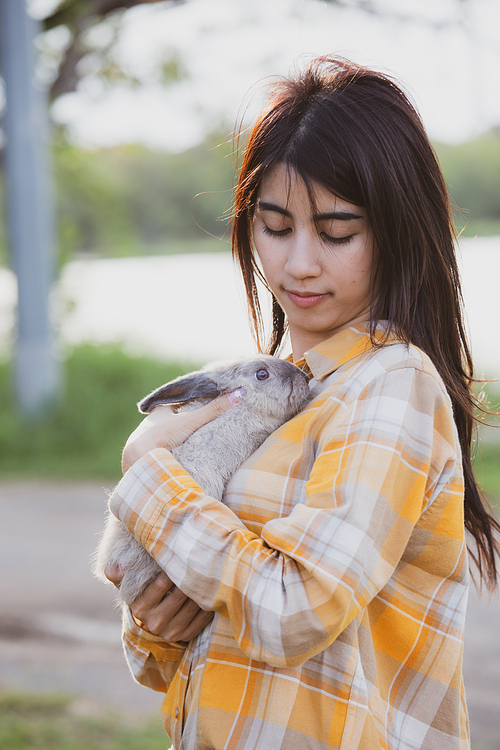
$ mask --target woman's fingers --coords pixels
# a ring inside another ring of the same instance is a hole
[[[153,630],[149,629],[165,641],[172,643],[183,642],[188,642],[202,631],[201,630],[212,620],[214,613],[203,611],[195,602],[188,598],[178,611],[171,619],[166,620],[158,620]]]
[[[194,616],[190,622],[177,630],[174,638],[169,637],[168,640],[171,644],[179,641],[190,641],[198,635],[208,623],[212,620],[215,613],[213,612],[206,612],[198,607]],[[187,601],[191,602],[191,598]]]
[[[113,565],[109,565],[104,568],[104,573],[107,579],[112,583],[118,588],[119,588],[122,580],[124,576],[124,572],[117,566]]]
[[[189,641],[198,634],[213,617],[213,613],[202,611],[198,605],[179,590],[163,572],[147,587],[143,593],[131,606],[132,613],[150,632],[168,642]]]
[[[183,443],[192,433],[241,401],[245,394],[244,388],[240,388],[233,392],[220,396],[209,403],[193,411],[176,413],[175,408],[170,405],[161,405],[156,407],[140,424],[129,437],[122,454],[122,468],[123,474],[138,460],[149,451],[160,446],[169,450]]]
[[[226,411],[239,403],[244,397],[246,393],[244,388],[240,388],[230,393],[218,397],[207,404],[195,410],[178,414],[176,418],[183,421],[185,426],[184,429],[189,432],[188,436],[201,427],[219,416]]]
[[[167,595],[174,590],[179,591],[163,571],[148,585],[140,596],[132,603],[131,608],[134,615],[144,622],[144,616],[147,616],[147,613],[157,608]],[[181,591],[182,598],[184,596]]]

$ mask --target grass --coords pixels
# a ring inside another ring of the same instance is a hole
[[[109,713],[98,716],[82,715],[74,698],[52,693],[33,694],[29,693],[5,691],[0,693],[0,747],[4,750],[90,750],[166,750],[172,746],[159,718],[137,726],[129,726],[122,717]]]
[[[6,362],[0,365],[0,474],[3,478],[27,477],[48,477],[58,479],[119,479],[121,450],[127,437],[141,420],[136,405],[137,401],[153,389],[194,367],[179,363],[166,363],[143,357],[131,357],[117,347],[99,347],[86,345],[75,349],[69,356],[65,364],[65,391],[44,417],[28,422],[15,407],[12,390],[10,365]]]

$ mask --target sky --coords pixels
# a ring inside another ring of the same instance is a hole
[[[110,146],[125,142],[139,142],[155,148],[179,151],[198,144],[211,129],[231,133],[242,111],[251,119],[262,103],[266,84],[277,75],[284,75],[318,54],[336,53],[395,75],[415,101],[432,139],[452,144],[468,140],[500,123],[500,97],[497,90],[500,77],[500,2],[496,0],[375,0],[382,13],[377,16],[315,0],[190,0],[182,6],[167,7],[163,4],[142,5],[125,12],[113,50],[116,61],[137,83],[106,86],[94,75],[98,57],[90,58],[83,64],[84,75],[78,92],[62,96],[53,107],[53,119],[66,124],[75,140],[85,146]],[[181,80],[165,87],[161,79],[162,64],[174,58],[183,74]],[[107,41],[111,29],[102,26],[94,31],[91,39],[96,48]],[[48,40],[54,47],[64,43],[64,31],[56,31]],[[31,0],[33,8],[49,4],[54,0]]]

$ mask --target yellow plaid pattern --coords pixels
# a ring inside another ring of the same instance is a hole
[[[311,371],[313,400],[301,413],[278,430],[241,466],[228,485],[223,504],[208,497],[165,449],[148,453],[129,470],[111,497],[111,508],[183,591],[216,617],[184,650],[146,633],[126,617],[123,640],[131,671],[139,682],[166,693],[162,710],[165,727],[177,749],[209,748],[236,750],[354,749],[447,750],[469,748],[468,725],[461,672],[464,623],[468,584],[467,559],[464,535],[461,459],[450,401],[434,366],[421,351],[394,340],[373,348],[366,326],[346,329],[306,354],[301,365]]]

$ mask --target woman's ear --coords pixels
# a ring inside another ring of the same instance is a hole
[[[216,382],[206,373],[195,372],[178,378],[160,387],[147,396],[138,403],[139,412],[146,414],[150,413],[155,407],[161,404],[171,404],[184,403],[195,400],[202,399],[212,399],[220,395]]]

